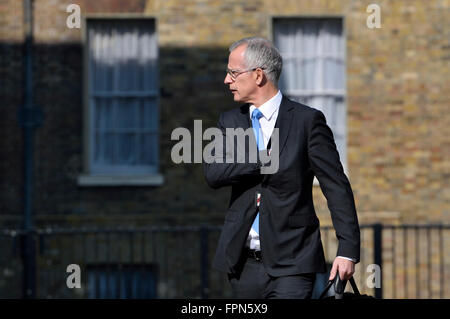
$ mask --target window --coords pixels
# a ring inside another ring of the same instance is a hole
[[[88,298],[93,299],[127,299],[156,298],[157,294],[157,288],[156,267],[151,264],[146,265],[130,264],[126,265],[120,264],[104,264],[100,265],[88,265],[86,270],[87,276]]]
[[[334,18],[282,18],[274,20],[274,42],[283,57],[283,69],[280,80],[280,88],[289,98],[320,110],[324,113],[328,124],[332,130],[340,156],[342,165],[346,168],[346,115],[345,92],[345,45],[343,34],[342,19]]]
[[[158,51],[154,19],[87,19],[86,49],[85,54],[86,72],[85,76],[87,93],[86,100],[88,116],[86,137],[88,157],[85,161],[89,164],[88,175],[106,175],[110,176],[152,174],[158,173],[159,144],[158,79]]]

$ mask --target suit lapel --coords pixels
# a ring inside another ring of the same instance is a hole
[[[238,120],[239,120],[239,126],[237,127],[241,127],[245,130],[251,127],[250,116],[249,114],[250,104],[247,103],[247,104],[242,105],[240,108],[240,115],[241,115]]]
[[[290,104],[288,99],[283,96],[280,106],[277,119],[274,128],[277,128],[279,131],[279,141],[278,139],[279,147],[279,160],[280,160],[282,152],[287,140],[290,130],[293,115],[290,113],[293,108],[292,104]],[[273,174],[266,174],[263,178],[262,183],[266,183]],[[273,150],[273,146],[277,141],[271,141],[272,147]],[[271,139],[272,140],[272,136]]]
[[[236,127],[240,127],[244,129],[244,131],[252,127],[250,116],[249,114],[250,104],[245,104],[240,107],[240,115],[238,119],[238,126]],[[254,135],[255,134],[251,134],[251,140],[248,142],[255,144],[256,146],[256,139]]]
[[[289,102],[287,98],[283,96],[280,106],[277,119],[274,127],[279,129],[279,154],[281,155],[282,152],[288,137],[293,116],[290,113],[293,107]]]

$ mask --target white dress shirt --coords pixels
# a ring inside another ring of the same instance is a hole
[[[259,120],[263,136],[263,141],[266,149],[274,128],[282,98],[282,94],[278,90],[277,94],[263,104],[258,108],[263,115]],[[252,227],[247,238],[247,246],[251,249],[260,250],[260,245],[259,236]],[[249,110],[250,118],[251,119],[252,112],[257,108],[253,105],[251,105]],[[265,200],[261,197],[261,201]]]

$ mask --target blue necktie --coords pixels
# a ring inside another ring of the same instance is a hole
[[[265,149],[261,127],[259,121],[259,119],[264,116],[263,115],[260,110],[256,108],[252,113],[252,124],[257,144],[258,150],[260,151]],[[254,221],[252,225],[252,227],[256,233],[258,233],[259,236],[259,210]]]

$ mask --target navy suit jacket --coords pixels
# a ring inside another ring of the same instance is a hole
[[[326,267],[319,227],[319,221],[315,212],[312,196],[313,179],[316,175],[327,201],[338,240],[337,255],[352,258],[358,262],[360,254],[360,233],[352,189],[341,164],[332,133],[322,112],[302,104],[294,102],[283,96],[275,126],[279,131],[279,168],[275,174],[261,174],[261,162],[229,163],[204,163],[203,168],[207,183],[214,189],[231,186],[231,197],[213,263],[214,268],[232,274],[239,273],[239,261],[257,210],[255,203],[255,192],[261,193],[260,214],[260,240],[262,259],[267,273],[273,276],[281,276],[326,271]],[[221,114],[217,125],[224,135],[223,154],[230,150],[225,149],[226,128],[241,128],[245,130],[252,127],[249,114],[249,103]],[[254,137],[245,145],[256,142]]]

